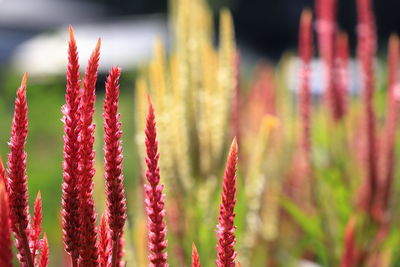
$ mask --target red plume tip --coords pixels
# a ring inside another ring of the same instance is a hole
[[[147,156],[145,160],[147,165],[146,176],[149,184],[145,184],[145,190],[146,196],[145,201],[146,207],[146,211],[148,218],[148,230],[149,248],[150,252],[149,259],[153,266],[157,266],[164,267],[168,266],[167,260],[168,256],[164,251],[167,246],[165,217],[164,202],[165,195],[162,193],[164,185],[160,184],[160,169],[158,164],[159,156],[155,116],[153,107],[149,98],[149,103],[148,112],[146,120],[145,139],[146,150]]]
[[[74,30],[73,29],[72,25],[69,25],[69,30],[68,28],[69,32],[69,35],[70,41],[75,42]]]
[[[25,98],[26,96],[26,87],[28,75],[27,71],[23,76],[21,82],[20,86],[17,91],[17,96],[20,98]]]
[[[201,267],[200,258],[196,247],[194,243],[192,243],[192,265],[190,266],[195,267]]]
[[[101,46],[101,39],[99,36],[97,43],[96,42],[96,46],[95,50],[100,50]]]
[[[47,267],[49,262],[48,257],[49,259],[49,251],[48,240],[46,234],[44,234],[43,241],[43,245],[39,258],[38,263],[38,267]]]
[[[28,72],[25,72],[21,81],[21,83],[20,87],[25,87],[27,82],[28,74]]]
[[[236,202],[236,169],[238,158],[238,148],[236,140],[234,138],[229,152],[222,187],[223,189],[221,194],[222,198],[222,202],[220,206],[219,224],[217,226],[217,234],[218,238],[217,251],[218,255],[216,263],[218,267],[230,266],[234,266],[235,263],[236,253],[234,249],[235,241],[236,243],[234,232],[236,228],[234,225],[234,221],[235,215],[234,210]]]

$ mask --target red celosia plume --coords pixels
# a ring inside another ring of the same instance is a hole
[[[377,203],[378,176],[377,167],[377,148],[375,122],[375,114],[373,106],[374,86],[374,71],[373,69],[376,44],[375,23],[372,10],[372,4],[370,0],[357,0],[358,28],[358,42],[357,53],[361,68],[361,74],[363,91],[365,134],[365,145],[366,149],[365,153],[366,159],[366,180],[361,205],[372,216],[374,216],[374,207]]]
[[[121,70],[117,67],[113,67],[110,72],[106,82],[106,97],[104,103],[104,111],[103,115],[105,136],[104,135],[105,147],[105,174],[106,184],[108,224],[111,232],[112,248],[112,267],[120,266],[122,250],[122,241],[123,229],[126,219],[126,201],[123,183],[122,164],[123,157],[122,152],[121,139],[122,133],[121,129],[120,114],[118,113],[119,91],[119,81]]]
[[[43,243],[40,255],[38,261],[38,267],[47,267],[49,262],[49,251],[48,242],[46,234],[44,234],[43,240],[42,244]]]
[[[311,150],[310,124],[311,100],[310,83],[310,79],[311,71],[310,66],[313,53],[312,44],[312,14],[310,10],[307,9],[303,11],[301,18],[299,34],[299,54],[301,61],[300,74],[300,78],[299,85],[300,83],[299,100],[299,109],[302,128],[301,131],[301,147],[304,153],[301,157],[305,157],[305,161],[307,166],[307,174],[310,174],[310,170],[311,166],[310,162]]]
[[[234,225],[234,220],[235,216],[234,209],[236,202],[236,172],[238,157],[238,146],[235,138],[231,145],[228,157],[222,187],[223,185],[222,195],[222,202],[220,206],[219,223],[217,226],[217,235],[218,239],[217,250],[217,259],[216,263],[218,267],[235,267],[235,263],[236,253],[234,249],[235,241],[235,237],[234,232],[236,228]]]
[[[12,252],[11,233],[11,228],[9,216],[10,216],[9,211],[9,207],[8,196],[6,186],[6,175],[4,167],[1,158],[0,160],[0,266],[8,267],[12,267],[12,260],[13,256]]]
[[[345,237],[345,241],[343,255],[341,261],[341,267],[352,267],[359,266],[358,263],[358,251],[356,245],[355,233],[356,221],[354,217],[349,219],[349,221],[346,227]]]
[[[200,258],[196,247],[194,243],[192,245],[192,262],[191,266],[194,267],[201,267],[200,260]]]
[[[63,238],[66,250],[72,259],[72,265],[75,267],[78,263],[80,238],[79,235],[80,223],[79,204],[79,169],[80,155],[79,150],[80,116],[79,112],[80,100],[79,89],[80,91],[79,70],[78,55],[76,43],[74,36],[72,26],[69,30],[70,37],[68,55],[67,79],[66,94],[65,96],[66,102],[62,109],[64,115],[63,119],[64,125],[64,150],[63,173],[62,198],[62,212]]]
[[[398,74],[399,54],[400,50],[399,39],[397,35],[392,35],[389,40],[388,55],[388,71],[389,73],[388,77],[387,118],[385,129],[382,152],[385,153],[381,156],[384,160],[384,165],[382,170],[383,174],[381,178],[382,182],[381,190],[382,200],[382,214],[387,210],[389,203],[393,181],[395,162],[395,149],[396,127],[398,119],[399,100],[396,96],[396,90],[400,89],[400,85],[396,85],[398,81]]]
[[[19,261],[22,265],[30,267],[34,266],[32,255],[29,246],[29,220],[28,191],[26,169],[26,152],[24,151],[28,130],[28,116],[27,118],[28,108],[26,98],[26,86],[27,74],[25,74],[22,80],[21,85],[17,92],[17,97],[15,101],[15,105],[14,116],[12,125],[11,138],[9,143],[10,151],[8,158],[8,173],[9,181],[8,185],[9,193],[9,199],[10,215],[11,221],[15,235]]]
[[[96,216],[93,197],[93,177],[95,173],[94,164],[95,153],[93,148],[94,144],[94,139],[95,124],[93,124],[93,118],[95,110],[94,106],[95,102],[95,90],[100,53],[100,38],[97,45],[90,58],[86,69],[81,98],[81,102],[79,111],[80,117],[80,146],[79,150],[80,156],[80,177],[79,181],[80,191],[80,203],[79,212],[81,220],[80,227],[80,265],[85,266],[98,266],[97,234],[96,223]]]
[[[324,76],[325,94],[325,98],[332,116],[335,121],[340,120],[344,114],[343,103],[340,91],[335,82],[336,79],[335,74],[335,47],[336,25],[336,0],[317,0],[316,3],[317,27],[319,52],[322,59],[325,77]]]
[[[156,130],[156,125],[154,109],[149,96],[149,104],[148,113],[146,119],[146,123],[145,134],[146,138],[145,142],[147,155],[146,160],[147,167],[146,176],[149,183],[145,185],[146,198],[145,200],[147,216],[148,216],[148,232],[149,248],[150,252],[149,259],[151,263],[151,266],[158,267],[168,266],[167,259],[167,253],[163,251],[167,247],[166,234],[166,225],[164,221],[165,214],[164,205],[164,200],[165,196],[162,192],[164,186],[160,182],[160,169],[158,165],[158,161],[160,156],[158,150],[158,144]]]
[[[32,255],[33,259],[35,259],[39,249],[40,249],[40,238],[42,231],[42,205],[41,196],[40,192],[38,192],[34,205],[34,213],[31,224],[30,236],[31,242],[31,247]]]
[[[99,237],[99,249],[100,267],[109,267],[111,262],[111,257],[110,259],[111,251],[111,245],[110,230],[108,226],[106,214],[103,214],[103,215],[100,222]]]
[[[310,178],[312,174],[311,169],[311,135],[310,131],[311,117],[311,109],[312,105],[311,100],[311,90],[310,86],[311,78],[311,62],[313,55],[312,16],[311,10],[305,9],[302,13],[300,22],[298,52],[300,60],[298,99],[298,109],[300,124],[299,146],[294,157],[287,186],[287,193],[296,200],[306,204],[306,200],[310,198],[311,190],[311,183]]]
[[[348,94],[350,89],[349,64],[350,54],[348,36],[345,32],[341,32],[336,35],[335,50],[335,81],[334,85],[337,91],[339,100],[343,115],[344,116],[347,110],[347,102]]]

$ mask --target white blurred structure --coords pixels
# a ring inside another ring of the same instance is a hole
[[[100,66],[100,71],[105,72],[115,65],[125,68],[131,68],[138,64],[148,61],[151,57],[154,40],[158,37],[165,41],[167,37],[167,25],[166,21],[163,17],[154,15],[141,18],[128,18],[116,21],[111,21],[87,24],[73,25],[78,47],[81,66],[85,66],[90,55],[96,44],[98,37],[102,39]],[[54,32],[40,34],[17,47],[12,58],[12,66],[21,72],[29,72],[30,75],[54,74],[65,73],[67,64],[68,24]]]
[[[68,24],[72,22],[77,23],[87,22],[106,15],[108,9],[104,6],[93,2],[90,3],[82,1],[71,1],[49,0],[0,0],[0,27],[7,28],[30,30],[34,29],[39,30],[47,29],[52,26],[59,26],[63,24]]]
[[[299,262],[298,267],[321,267],[321,266],[315,263],[309,261],[303,260]]]
[[[325,89],[324,86],[325,85],[324,76],[325,76],[323,62],[319,59],[313,59],[311,63],[311,75],[310,79],[311,93],[314,95],[322,95]],[[300,58],[294,57],[289,63],[285,71],[287,79],[287,83],[290,90],[296,92],[299,90],[299,86],[300,76],[299,77],[300,69]],[[360,78],[358,66],[356,60],[350,60],[349,65],[348,73],[349,89],[349,93],[353,94],[358,92],[360,87]]]

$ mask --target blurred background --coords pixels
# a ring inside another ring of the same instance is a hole
[[[0,12],[0,30],[2,41],[0,45],[0,59],[3,65],[25,50],[19,46],[25,46],[40,36],[49,46],[51,41],[56,42],[55,34],[65,31],[66,25],[73,24],[77,29],[81,28],[96,36],[96,32],[105,38],[104,33],[110,34],[109,42],[117,42],[113,45],[123,45],[128,41],[136,51],[122,51],[126,53],[135,53],[135,56],[125,58],[132,64],[136,60],[143,59],[139,55],[146,57],[145,42],[155,35],[166,35],[168,31],[167,21],[168,1],[164,0],[107,1],[103,0],[98,1],[39,0],[34,2],[21,0],[2,0]],[[301,11],[304,7],[312,7],[314,3],[310,0],[247,0],[210,0],[209,3],[215,14],[222,7],[229,7],[233,13],[236,35],[239,46],[244,54],[268,57],[266,58],[278,59],[282,52],[296,46],[298,25]],[[386,40],[390,33],[400,31],[400,19],[396,14],[400,7],[400,3],[396,0],[376,1],[374,6],[378,27],[379,41]],[[355,1],[339,0],[338,5],[338,19],[339,27],[350,34],[351,43],[354,44],[354,38],[356,18]],[[55,38],[50,40],[44,38],[50,34]],[[140,35],[141,39],[135,39],[135,35]],[[92,36],[84,35],[85,39]],[[129,42],[134,38],[136,42]]]
[[[168,50],[170,38],[168,14],[169,3],[165,0],[104,0],[82,1],[56,0],[0,0],[0,156],[5,159],[9,151],[7,145],[9,138],[14,96],[23,73],[29,72],[28,91],[29,117],[30,121],[27,149],[30,199],[32,203],[38,190],[42,192],[44,211],[44,228],[50,238],[51,258],[52,266],[56,266],[62,259],[60,220],[62,143],[61,107],[64,103],[65,81],[65,70],[67,62],[67,52],[68,24],[74,26],[81,61],[82,71],[98,37],[102,37],[102,46],[96,118],[97,129],[96,138],[97,161],[102,161],[102,126],[101,115],[105,76],[107,71],[114,65],[120,65],[123,69],[121,84],[121,108],[124,136],[124,171],[129,203],[141,200],[129,191],[139,182],[137,158],[134,142],[134,131],[133,104],[136,76],[143,70],[143,66],[151,60],[154,40],[157,36],[165,41]],[[287,50],[296,50],[300,15],[303,8],[313,6],[313,0],[210,0],[209,4],[215,16],[215,30],[218,34],[218,12],[223,7],[227,7],[232,11],[235,28],[236,39],[242,58],[242,71],[247,79],[246,73],[251,73],[256,63],[261,60],[277,62]],[[384,44],[379,51],[385,51],[388,37],[392,32],[400,32],[400,1],[394,0],[379,1],[375,0],[374,7],[377,19],[379,43]],[[355,1],[338,0],[338,19],[339,27],[348,32],[353,56],[354,54],[356,20]],[[95,178],[96,188],[101,193],[103,180],[99,167]],[[98,194],[97,209],[103,210],[105,198]]]

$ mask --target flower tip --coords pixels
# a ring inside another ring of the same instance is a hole
[[[36,201],[37,201],[41,202],[41,191],[39,190],[36,197]]]
[[[111,73],[112,73],[117,76],[120,76],[121,72],[121,68],[118,66],[113,66],[110,72]]]
[[[230,149],[230,154],[237,154],[238,150],[238,145],[236,136],[235,136],[232,142]]]
[[[28,76],[28,72],[25,72],[22,79],[21,83],[21,87],[27,86],[26,85]]]
[[[348,34],[344,31],[339,31],[338,34],[338,38],[341,40],[348,40]]]
[[[74,32],[72,25],[69,25],[69,35],[70,41],[75,41]]]
[[[100,50],[101,44],[101,38],[99,37],[97,42],[95,50],[98,51]]]
[[[48,260],[49,254],[49,250],[48,241],[46,233],[44,233],[43,238],[43,244],[41,252],[39,259],[38,264],[39,267],[47,267],[49,262],[49,258]]]
[[[19,89],[17,91],[17,95],[20,97],[24,96],[26,93],[26,86],[28,75],[27,71],[23,76],[21,82]]]
[[[399,46],[399,37],[397,33],[393,33],[390,35],[389,42],[389,43],[395,46],[395,47],[398,46]]]
[[[149,110],[152,109],[153,109],[152,100],[151,96],[149,95],[151,94],[147,94],[147,98],[148,102]]]
[[[101,217],[101,222],[100,220],[101,223],[99,224],[107,224],[107,214],[108,213],[104,212]]]
[[[199,267],[201,266],[200,262],[200,258],[196,247],[193,241],[192,246],[192,265],[190,266],[195,267]]]
[[[192,252],[196,253],[197,255],[198,251],[197,253],[197,248],[194,242],[192,244]]]
[[[301,24],[304,25],[304,24],[307,25],[311,24],[312,18],[312,13],[311,9],[307,8],[303,9],[301,16]]]

